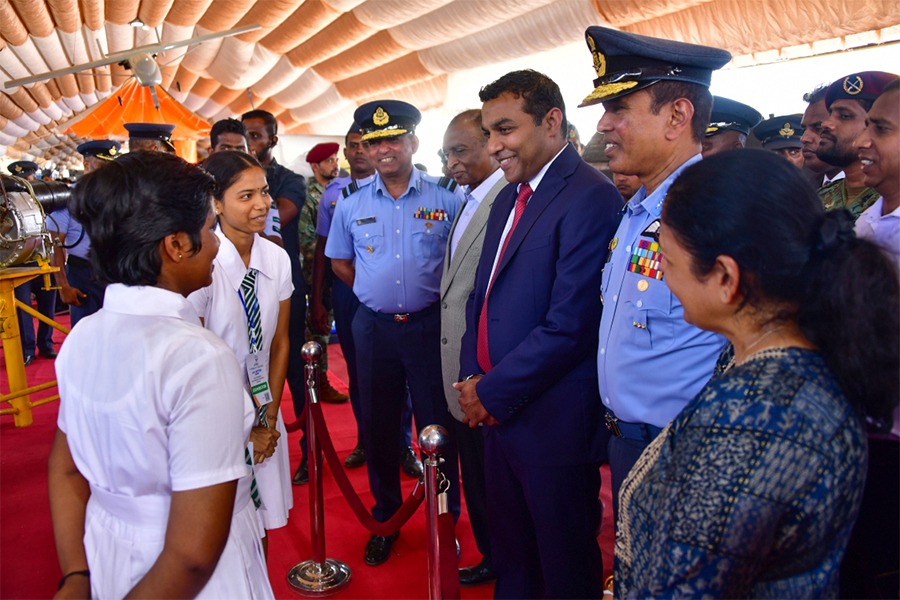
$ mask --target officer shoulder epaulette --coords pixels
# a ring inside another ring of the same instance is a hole
[[[359,188],[359,184],[355,181],[351,181],[348,185],[343,188],[341,193],[343,198],[345,199],[352,194],[356,192]]]
[[[362,184],[357,180],[353,180],[346,186],[342,189],[341,193],[343,198],[345,199],[360,189],[372,183],[372,178],[370,177],[368,181],[364,180]]]
[[[437,181],[437,185],[443,187],[452,192],[453,192],[457,189],[458,185],[454,179],[444,176]]]

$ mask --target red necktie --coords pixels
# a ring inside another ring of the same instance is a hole
[[[524,211],[528,200],[533,192],[529,184],[524,184],[520,189],[516,203],[512,225],[503,243],[497,262],[497,267],[487,289],[479,320],[477,332],[477,360],[479,365],[486,374],[492,367],[490,360],[488,348],[487,331],[488,322],[487,318],[489,297],[492,286],[507,246]]]

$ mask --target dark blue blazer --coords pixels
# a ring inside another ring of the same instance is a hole
[[[604,412],[597,385],[597,352],[601,309],[601,276],[624,201],[608,178],[584,162],[569,144],[549,168],[530,199],[500,262],[488,305],[488,340],[492,369],[475,387],[486,410],[501,424],[485,428],[485,435],[500,435],[505,449],[527,463],[545,466],[583,464],[599,460],[605,438],[600,437]],[[487,224],[484,245],[473,291],[467,307],[467,328],[462,341],[460,378],[482,372],[476,357],[477,326],[503,229],[516,202],[517,186],[511,183],[497,196]]]

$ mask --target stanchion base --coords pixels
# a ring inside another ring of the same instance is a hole
[[[345,563],[329,558],[324,563],[320,564],[311,559],[299,563],[290,569],[287,576],[288,583],[293,591],[301,595],[309,597],[319,597],[331,595],[340,591],[349,584],[351,577],[351,570]]]

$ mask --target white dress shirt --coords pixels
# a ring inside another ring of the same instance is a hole
[[[452,235],[450,247],[451,257],[451,261],[460,240],[473,216],[488,193],[504,175],[502,169],[498,168],[490,175],[477,187],[473,190],[468,186],[464,186],[464,190],[466,195],[466,202],[463,207],[461,215],[457,222]]]
[[[515,211],[515,202],[508,218],[506,224],[502,233],[497,253],[494,259],[491,273],[491,277],[489,281],[493,281],[495,273],[505,241],[512,227]],[[547,162],[534,178],[528,182],[532,190],[532,196],[537,190],[540,183],[551,165],[560,155],[566,149],[567,143],[551,160]],[[521,183],[517,187],[517,193],[521,188]],[[527,207],[527,202],[531,200],[526,201],[526,209]]]
[[[884,200],[882,196],[858,217],[855,226],[857,237],[870,240],[880,246],[900,271],[900,207],[885,216],[883,212]]]

